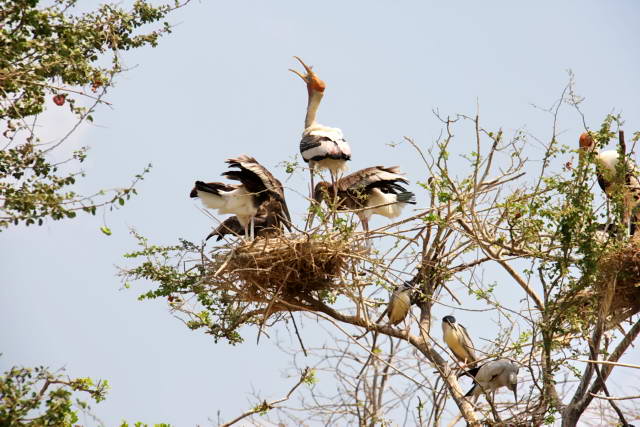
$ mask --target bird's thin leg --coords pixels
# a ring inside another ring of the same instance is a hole
[[[251,219],[251,240],[254,240],[255,238],[255,216],[252,216]]]
[[[367,248],[371,249],[372,245],[372,244],[370,240],[368,218],[364,217],[361,220],[364,232],[365,232],[365,240]]]
[[[332,170],[330,170],[330,174],[333,194],[329,197],[331,197],[331,202],[330,202],[332,213],[332,219],[334,226],[336,221],[337,215],[337,201],[338,193],[336,185],[336,180],[334,174]]]
[[[245,241],[248,241],[249,237],[249,223],[247,222],[244,226],[244,237]]]
[[[309,194],[310,194],[309,198],[312,202],[313,201],[314,185],[314,167],[312,163],[310,162],[309,161],[310,181],[310,190]]]
[[[310,182],[310,190],[309,195],[310,205],[310,209],[314,209],[316,203],[314,199],[314,166],[312,162],[309,162]],[[305,225],[305,231],[311,226],[314,218],[313,210],[308,213],[307,219]]]

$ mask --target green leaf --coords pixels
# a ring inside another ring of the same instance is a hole
[[[100,231],[104,234],[108,236],[112,235],[112,232],[109,227],[103,226],[100,229]]]

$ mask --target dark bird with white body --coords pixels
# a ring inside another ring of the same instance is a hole
[[[449,315],[444,317],[442,321],[443,339],[456,358],[461,362],[471,368],[475,367],[478,359],[475,352],[473,343],[465,327],[458,323],[456,321],[455,317]]]
[[[254,225],[256,216],[261,206],[268,204],[271,212],[276,218],[275,225],[279,228],[282,224],[290,230],[291,224],[290,216],[284,195],[282,184],[265,168],[252,157],[246,155],[242,155],[236,158],[225,160],[229,167],[239,169],[226,171],[222,175],[231,180],[240,181],[240,184],[229,184],[217,182],[206,183],[201,181],[196,181],[195,185],[190,194],[191,198],[199,198],[205,207],[217,210],[219,214],[235,214],[238,221],[243,227],[245,236],[255,237]]]
[[[389,218],[398,217],[407,204],[415,204],[415,195],[401,185],[410,183],[401,173],[399,167],[395,166],[386,168],[381,166],[376,166],[360,170],[342,178],[332,184],[324,181],[317,184],[314,190],[314,199],[319,205],[323,201],[336,201],[335,208],[339,210],[354,210],[362,224],[364,231],[369,232],[369,220],[372,215],[380,215]]]
[[[495,391],[502,387],[506,387],[514,393],[514,401],[517,402],[517,387],[519,366],[510,360],[502,359],[492,361],[488,362],[477,368],[471,369],[467,373],[474,378],[474,384],[464,397],[473,397],[475,402],[481,393],[490,393]]]
[[[327,85],[313,72],[312,67],[308,66],[298,57],[293,57],[300,62],[305,69],[305,73],[290,69],[294,73],[300,77],[306,83],[308,94],[308,101],[304,129],[300,143],[300,152],[305,162],[309,163],[311,184],[310,188],[312,192],[314,188],[313,171],[326,169],[330,171],[332,183],[338,178],[338,174],[343,173],[347,168],[346,162],[351,159],[351,148],[345,140],[341,130],[319,124],[316,120],[317,111],[323,97]]]

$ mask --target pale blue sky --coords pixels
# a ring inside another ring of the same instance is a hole
[[[321,123],[342,128],[353,149],[352,170],[376,164],[401,165],[413,181],[426,178],[414,152],[405,145],[392,149],[386,145],[408,136],[428,147],[441,131],[431,111],[474,114],[478,102],[485,127],[510,131],[523,126],[542,139],[550,136],[551,119],[530,105],[548,106],[559,97],[570,69],[576,74],[578,92],[586,97],[583,107],[589,125],[595,127],[608,112],[623,112],[628,132],[640,130],[640,47],[639,4],[632,0],[613,2],[590,1],[486,2],[406,2],[338,1],[316,2],[210,1],[194,2],[171,17],[175,30],[156,47],[126,55],[126,63],[134,68],[120,78],[109,98],[115,108],[100,108],[94,125],[83,129],[75,141],[92,146],[86,168],[89,177],[78,185],[83,192],[125,184],[149,162],[154,170],[139,187],[140,195],[123,209],[106,216],[114,235],[108,237],[100,234],[101,218],[83,217],[69,222],[47,222],[44,227],[17,228],[1,233],[3,284],[0,288],[0,370],[14,364],[66,366],[70,375],[109,379],[113,387],[108,399],[94,411],[109,426],[122,419],[172,423],[178,426],[206,425],[219,408],[227,420],[248,407],[247,397],[252,388],[278,398],[292,381],[281,374],[290,361],[266,338],[257,349],[253,332],[247,332],[247,343],[236,347],[214,343],[208,336],[187,330],[160,301],[138,302],[136,289],[122,292],[114,265],[124,263],[121,254],[135,247],[127,229],[133,226],[155,242],[171,244],[179,237],[198,242],[213,224],[187,195],[195,179],[218,179],[225,158],[247,152],[284,178],[276,164],[297,154],[307,95],[301,80],[286,70],[297,65],[291,56],[298,55],[312,65],[328,86],[318,117]],[[304,210],[304,200],[292,190],[305,193],[306,173],[287,182],[290,208],[299,216]],[[573,145],[581,128],[575,113],[562,115],[563,142]],[[467,313],[456,313],[477,337],[490,326]],[[310,322],[304,328],[309,340],[323,341],[325,332]]]

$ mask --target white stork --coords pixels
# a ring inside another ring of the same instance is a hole
[[[339,175],[347,169],[346,162],[351,159],[351,148],[344,138],[342,131],[337,128],[332,128],[319,124],[316,120],[317,111],[324,94],[326,84],[312,71],[312,67],[306,65],[299,57],[295,56],[305,69],[306,73],[301,73],[296,70],[289,69],[303,79],[307,85],[308,97],[308,102],[305,120],[305,126],[300,144],[300,152],[305,162],[309,163],[311,183],[311,192],[314,188],[314,182],[313,178],[314,170],[329,169],[333,184]]]
[[[519,367],[516,363],[505,359],[499,359],[488,362],[477,368],[471,369],[467,373],[474,378],[474,385],[467,393],[465,397],[473,396],[475,402],[481,393],[490,393],[495,391],[502,387],[506,387],[514,392],[514,398],[517,403],[517,378]]]
[[[457,322],[454,316],[449,315],[444,317],[442,321],[443,339],[454,355],[458,360],[470,368],[474,368],[478,359],[475,352],[473,343],[465,327]]]
[[[619,159],[619,153],[615,150],[600,151],[595,147],[595,143],[591,135],[587,131],[579,137],[580,154],[582,157],[586,153],[595,152],[597,179],[599,185],[608,198],[613,198],[617,190],[615,184]],[[640,213],[634,212],[640,203],[640,181],[638,177],[639,170],[633,161],[627,159],[624,179],[623,202],[624,207],[623,216],[623,220],[628,231],[633,235],[640,220]]]
[[[340,179],[333,184],[323,181],[318,183],[315,188],[313,198],[318,204],[325,200],[336,201],[336,210],[356,210],[356,214],[362,223],[365,232],[369,231],[368,223],[371,216],[375,214],[391,218],[399,217],[406,204],[415,204],[415,194],[408,191],[401,185],[410,183],[401,173],[397,166],[387,168],[380,166],[376,166],[363,169]]]
[[[253,238],[255,234],[255,217],[261,207],[266,205],[275,215],[278,227],[282,224],[290,230],[290,217],[284,196],[284,191],[281,183],[265,168],[252,157],[246,155],[242,155],[237,158],[225,160],[230,168],[236,168],[240,170],[230,170],[221,174],[231,180],[240,181],[241,184],[227,184],[218,182],[206,183],[197,180],[190,194],[192,198],[199,198],[207,208],[216,209],[221,214],[235,214],[239,222],[244,229],[244,235]],[[251,227],[249,234],[249,223]]]

